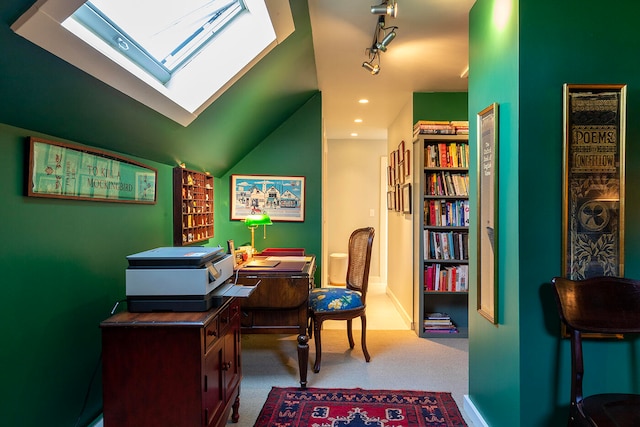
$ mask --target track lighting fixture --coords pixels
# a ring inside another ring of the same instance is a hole
[[[375,5],[371,6],[371,13],[377,15],[386,15],[395,18],[397,15],[397,0],[387,0],[379,5]]]
[[[364,61],[366,62],[363,62],[362,67],[364,68],[373,75],[377,75],[379,73],[380,69],[379,64],[373,64],[372,61],[368,62]]]
[[[398,28],[396,27],[391,27],[391,31],[386,34],[381,41],[376,43],[376,48],[382,52],[386,52],[387,48],[387,47],[396,36],[396,32],[394,31]]]
[[[386,52],[388,46],[395,38],[398,27],[394,26],[390,27],[386,27],[385,16],[381,15],[378,19],[374,31],[372,43],[370,47],[366,49],[369,55],[369,60],[362,63],[362,67],[366,69],[371,75],[377,75],[380,71],[380,52]],[[384,4],[393,4],[394,10],[397,10],[395,0],[389,0]]]

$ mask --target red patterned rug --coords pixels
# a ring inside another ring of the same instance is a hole
[[[429,427],[467,426],[455,402],[450,393],[397,390],[369,390],[359,389],[281,388],[273,387],[253,427]]]

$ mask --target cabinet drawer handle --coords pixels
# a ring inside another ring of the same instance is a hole
[[[231,369],[232,363],[230,362],[225,362],[227,363],[223,363],[222,368],[222,369],[226,371],[227,370]]]
[[[217,336],[217,332],[215,330],[209,329],[211,330],[207,330],[207,335],[210,336]]]

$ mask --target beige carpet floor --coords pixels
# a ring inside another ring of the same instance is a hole
[[[370,363],[366,363],[360,345],[360,330],[354,331],[355,349],[349,349],[344,322],[324,328],[322,333],[323,353],[320,373],[313,373],[311,366],[315,360],[315,345],[310,342],[310,357],[308,373],[308,387],[383,389],[396,389],[451,392],[468,424],[472,425],[463,409],[463,396],[468,393],[468,340],[463,338],[449,338],[427,339],[420,338],[406,326],[399,315],[388,311],[393,305],[382,289],[380,297],[369,299],[367,309],[367,344],[371,358]],[[245,334],[242,338],[242,357],[243,377],[240,393],[240,422],[234,426],[243,427],[253,426],[272,386],[283,387],[299,386],[296,336]],[[359,321],[354,321],[354,329],[359,328]]]

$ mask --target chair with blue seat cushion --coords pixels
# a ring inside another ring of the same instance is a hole
[[[371,361],[366,345],[366,296],[367,292],[372,248],[375,231],[372,227],[356,229],[351,235],[349,240],[348,259],[345,288],[317,288],[310,291],[309,306],[309,318],[310,322],[309,335],[315,338],[316,358],[313,369],[316,373],[320,371],[321,357],[321,335],[322,323],[326,320],[347,320],[347,332],[350,348],[355,348],[352,330],[352,322],[354,318],[360,317],[362,326],[361,343],[366,362]]]

